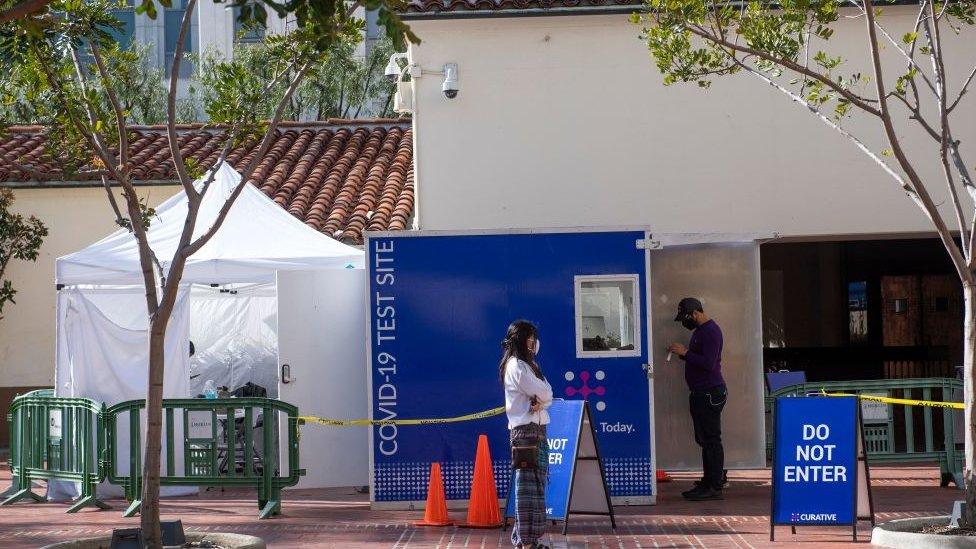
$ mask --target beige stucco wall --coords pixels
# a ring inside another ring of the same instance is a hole
[[[47,225],[50,234],[45,240],[36,263],[12,261],[6,274],[17,291],[16,304],[8,304],[0,321],[0,387],[52,386],[53,382],[55,353],[55,261],[57,257],[73,252],[96,241],[117,228],[113,221],[114,217],[103,188],[16,189],[14,209],[26,215],[35,215]],[[177,192],[179,188],[175,186],[141,187],[138,192],[154,206]]]
[[[423,42],[411,50],[412,61],[429,70],[439,70],[445,62],[458,62],[460,94],[447,100],[441,91],[442,75],[424,75],[417,81],[415,123],[418,224],[423,229],[620,225],[646,225],[661,232],[770,231],[802,236],[917,232],[930,230],[930,223],[876,164],[785,96],[746,73],[717,82],[707,92],[690,83],[664,87],[661,76],[626,14],[413,21],[412,26]],[[868,72],[863,18],[840,21],[831,50],[850,57],[849,72]],[[931,185],[936,203],[943,202],[946,195],[933,140],[902,128],[901,132]],[[950,92],[957,91],[976,59],[974,32],[948,37]],[[955,130],[971,165],[976,157],[976,97],[970,94],[955,114]],[[894,36],[901,37],[912,22],[912,7],[886,7],[882,20]],[[885,147],[878,124],[846,123],[878,152]],[[905,68],[888,46],[884,53],[894,75]]]

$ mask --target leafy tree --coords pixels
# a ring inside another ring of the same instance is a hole
[[[31,261],[36,261],[40,247],[44,238],[48,235],[48,229],[41,221],[34,216],[26,218],[22,215],[10,211],[14,201],[14,194],[10,189],[2,188],[0,192],[0,278],[2,282],[0,289],[0,315],[7,303],[16,303],[14,299],[16,292],[10,280],[4,278],[6,269],[11,259]]]
[[[964,354],[966,522],[976,524],[976,349],[976,187],[955,134],[960,104],[976,74],[976,67],[954,76],[948,67],[967,67],[972,58],[950,60],[944,45],[952,34],[966,33],[971,42],[976,15],[975,0],[923,0],[909,8],[914,15],[907,28],[890,30],[874,0],[783,0],[776,2],[719,2],[715,0],[646,0],[646,13],[633,15],[667,85],[689,81],[707,89],[714,79],[737,74],[749,75],[763,85],[772,87],[837,133],[878,165],[929,218],[961,280],[965,299]],[[839,21],[860,19],[864,26],[859,47],[832,41]],[[934,184],[946,185],[952,216],[946,219],[930,192]],[[935,146],[908,151],[904,144],[904,132],[919,132]],[[922,164],[935,159],[942,173],[934,179],[923,176]],[[847,60],[866,53],[866,67],[852,67]],[[879,134],[888,145],[880,151],[869,144]],[[860,135],[844,123],[857,116]],[[949,226],[956,223],[958,240]]]
[[[334,44],[319,70],[305,78],[287,105],[284,120],[324,120],[330,118],[358,118],[362,116],[384,117],[392,114],[390,101],[395,90],[395,85],[382,77],[385,64],[393,51],[392,41],[386,39],[377,43],[365,58],[358,58],[355,52],[358,40],[338,42]],[[252,44],[237,44],[232,59],[227,59],[215,52],[206,52],[198,62],[189,87],[190,96],[186,101],[194,109],[203,104],[210,104],[217,93],[218,84],[225,76],[223,72],[232,71],[244,89],[259,81],[266,81],[270,78],[268,61],[281,53],[273,50],[273,44],[263,42]],[[270,117],[275,106],[267,100],[261,104],[264,116]],[[198,112],[194,114],[198,119],[208,113]]]
[[[135,166],[129,155],[129,133],[126,129],[132,115],[118,92],[118,82],[126,77],[110,64],[114,45],[112,34],[122,24],[108,11],[114,4],[107,0],[53,0],[38,11],[0,23],[0,70],[14,66],[22,73],[16,82],[23,86],[11,92],[48,121],[48,150],[55,151],[62,166],[100,177],[118,224],[128,227],[138,244],[149,322],[149,356],[146,407],[147,428],[142,476],[141,525],[148,546],[160,548],[159,485],[165,336],[187,259],[209,242],[271,145],[277,127],[306,76],[314,77],[327,66],[323,62],[335,44],[355,41],[365,25],[353,15],[359,6],[375,11],[388,36],[399,46],[416,38],[397,16],[400,0],[366,0],[348,3],[332,0],[289,0],[284,3],[267,0],[241,8],[241,17],[265,25],[266,8],[294,17],[297,27],[286,35],[270,35],[266,40],[268,52],[266,80],[241,79],[240,65],[232,62],[217,63],[212,94],[203,106],[213,122],[225,125],[216,166],[208,173],[182,156],[177,133],[177,87],[185,42],[197,0],[188,0],[177,41],[165,101],[167,134],[173,167],[187,197],[188,208],[177,249],[171,258],[158,258],[147,238],[147,209],[138,199],[132,176]],[[234,146],[245,142],[256,144],[253,158],[243,169],[241,183],[225,201],[212,226],[195,232],[199,208],[217,170]],[[37,169],[7,155],[5,161],[36,177]],[[155,17],[154,0],[143,0],[137,9]],[[121,205],[112,189],[121,188]]]
[[[287,120],[322,120],[333,118],[387,117],[392,115],[391,100],[396,85],[383,78],[385,63],[393,51],[392,41],[387,38],[378,42],[365,58],[356,57],[356,42],[343,42],[334,44],[320,67],[305,78],[292,98],[283,116]],[[165,71],[151,61],[152,44],[135,43],[125,50],[113,45],[102,51],[106,68],[111,76],[116,95],[129,123],[148,125],[164,124],[166,117]],[[254,85],[271,80],[269,60],[275,55],[264,43],[237,45],[230,60],[210,50],[194,62],[194,72],[189,80],[188,95],[177,98],[177,119],[181,124],[206,120],[204,105],[212,103],[221,72],[234,66],[245,81],[242,85]],[[37,89],[28,82],[32,72],[29,67],[18,65],[0,73],[0,120],[13,124],[32,124],[47,125],[49,116],[56,111],[56,105],[48,102],[43,109],[35,110],[36,97],[21,97],[15,93],[33,94]],[[270,118],[274,112],[273,93],[262,106],[264,116]],[[92,86],[103,101],[109,101],[100,80],[92,80]],[[92,59],[81,56],[87,72],[91,69]],[[284,78],[275,92],[280,92],[287,84]],[[103,108],[112,109],[107,103]]]

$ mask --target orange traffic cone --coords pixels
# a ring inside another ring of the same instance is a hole
[[[418,526],[447,526],[455,524],[448,517],[446,502],[445,491],[441,471],[440,463],[436,462],[431,464],[431,468],[424,520],[413,523]]]
[[[673,481],[671,476],[664,470],[658,469],[656,472],[656,481],[660,483]]]
[[[470,498],[466,523],[461,527],[476,528],[497,528],[502,525],[502,521],[493,472],[492,462],[489,450],[487,436],[483,434],[479,436]]]

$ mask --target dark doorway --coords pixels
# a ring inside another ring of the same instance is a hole
[[[955,365],[961,364],[963,307],[961,285],[938,239],[899,239],[824,242],[770,243],[761,246],[764,364],[766,371],[785,369],[806,371],[810,381],[955,376]]]

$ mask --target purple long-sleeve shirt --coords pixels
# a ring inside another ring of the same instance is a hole
[[[688,345],[688,350],[684,357],[685,363],[685,376],[689,389],[693,391],[703,391],[726,384],[721,372],[721,355],[723,347],[723,336],[720,328],[713,320],[709,320],[694,330]]]

